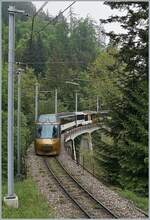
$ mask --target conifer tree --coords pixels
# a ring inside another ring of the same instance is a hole
[[[121,34],[116,34],[112,32],[107,34],[111,37],[111,41],[114,45],[118,45],[119,51],[118,59],[124,66],[124,73],[119,77],[118,85],[121,90],[123,95],[121,100],[113,100],[112,105],[112,122],[110,125],[112,129],[111,135],[114,137],[114,147],[118,152],[118,165],[119,163],[118,181],[122,186],[147,195],[148,187],[148,136],[148,3],[144,2],[135,3],[129,2],[109,3],[107,3],[112,9],[122,9],[127,14],[120,16],[113,16],[106,20],[103,20],[103,23],[119,22],[126,32]]]

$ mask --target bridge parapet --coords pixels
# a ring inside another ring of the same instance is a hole
[[[71,140],[80,135],[86,133],[90,133],[95,130],[99,129],[100,126],[97,124],[87,124],[89,125],[85,125],[78,127],[74,128],[66,132],[65,132],[64,136],[64,140],[66,141]]]

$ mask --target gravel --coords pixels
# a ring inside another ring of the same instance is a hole
[[[51,208],[53,208],[54,212],[55,218],[80,218],[82,217],[80,212],[77,208],[63,192],[61,188],[58,186],[53,178],[49,173],[44,163],[43,162],[43,158],[39,156],[35,155],[33,145],[31,145],[27,152],[26,164],[27,168],[27,176],[32,178],[36,183],[38,187],[39,191],[46,199]]]
[[[73,161],[66,151],[63,145],[63,134],[62,136],[62,141],[61,152],[58,158],[62,163],[68,170],[73,175],[78,179],[80,183],[100,201],[116,215],[120,218],[141,218],[139,219],[145,218],[144,214],[143,214],[136,208],[132,202],[126,199],[121,197],[115,192],[95,178],[90,174],[84,170],[78,165]],[[47,200],[49,205],[54,209],[55,214],[55,218],[82,218],[80,211],[77,208],[72,202],[64,193],[60,187],[58,186],[53,178],[49,173],[44,163],[43,162],[43,158],[39,156],[35,155],[33,145],[31,145],[27,152],[26,164],[27,166],[27,176],[32,177],[37,184],[39,190]]]
[[[145,218],[145,215],[138,210],[132,202],[126,199],[121,197],[115,192],[101,182],[95,178],[90,174],[84,170],[84,172],[83,173],[83,168],[75,163],[67,153],[62,143],[61,150],[61,154],[59,155],[59,159],[62,163],[68,170],[71,173],[78,179],[87,190],[93,194],[95,198],[96,198],[112,211],[115,214],[120,218]],[[62,142],[63,144],[63,139]]]

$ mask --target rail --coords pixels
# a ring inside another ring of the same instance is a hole
[[[85,164],[84,163],[82,164],[78,161],[72,160],[74,163],[83,168],[83,172],[84,170],[90,174],[99,181],[103,182],[104,184],[109,186],[107,182],[105,182],[105,180],[96,174],[94,170],[94,165],[93,163],[91,169],[86,168]],[[149,217],[149,215],[143,210],[137,207],[134,208],[139,211],[141,213],[145,215],[145,217]],[[83,157],[83,161],[85,161],[84,156]]]
[[[78,207],[83,212],[86,217],[91,218],[105,217],[110,218],[119,218],[114,214],[106,207],[99,201],[95,198],[94,199],[93,195],[89,192],[65,169],[58,159],[54,158],[50,158],[48,161],[48,159],[44,159],[44,161],[49,171],[53,176],[57,182],[61,187],[64,191],[69,197]],[[66,175],[62,175],[63,172]],[[59,172],[61,172],[60,176],[59,173]],[[74,194],[75,192],[75,196]]]

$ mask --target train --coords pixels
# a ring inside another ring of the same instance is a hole
[[[35,153],[38,155],[44,155],[48,156],[52,155],[56,156],[59,155],[61,148],[61,142],[60,144],[61,138],[61,133],[63,133],[72,128],[81,126],[89,124],[96,123],[97,122],[99,117],[97,112],[91,111],[85,111],[83,112],[71,112],[52,114],[44,114],[40,115],[35,123],[36,130],[34,143]]]

